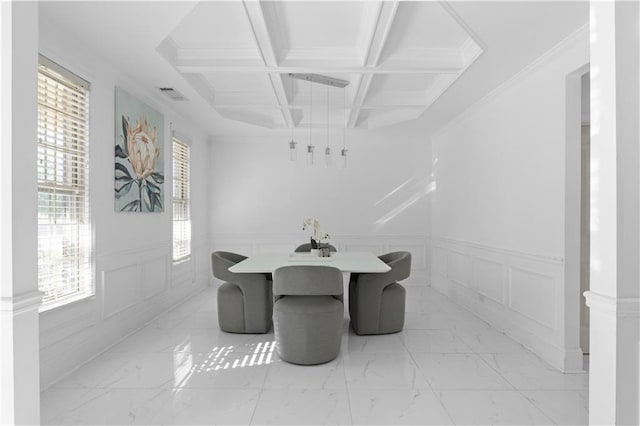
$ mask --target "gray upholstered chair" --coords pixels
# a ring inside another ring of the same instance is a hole
[[[249,273],[233,273],[228,271],[228,268],[248,257],[239,254],[221,251],[215,251],[211,256],[213,276],[226,282],[219,287],[217,295],[218,321],[221,330],[233,333],[266,333],[271,329],[273,304],[272,285],[267,274]]]
[[[351,274],[349,286],[349,311],[352,327],[358,335],[374,334],[386,334],[401,331],[404,325],[405,309],[405,289],[397,281],[407,278],[410,274],[411,266],[411,253],[404,251],[385,254],[378,257],[392,269],[385,273],[355,273]]]
[[[311,244],[309,243],[305,243],[300,245],[293,251],[296,252],[309,252],[311,249]],[[330,244],[321,244],[322,248],[328,246],[330,250],[330,252],[337,252],[337,251],[336,247]]]
[[[294,265],[277,268],[274,272],[273,290],[275,298],[273,320],[277,352],[282,359],[291,363],[307,365],[324,363],[333,360],[340,351],[344,314],[344,306],[342,301],[343,287],[342,274],[339,269],[326,266],[313,266]]]

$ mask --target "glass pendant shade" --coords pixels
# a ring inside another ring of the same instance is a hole
[[[330,147],[327,146],[325,149],[325,164],[328,166],[330,166],[332,161],[331,151]]]
[[[307,164],[309,165],[313,165],[314,163],[314,149],[315,149],[314,145],[311,145],[311,144],[307,146]]]
[[[297,152],[296,148],[297,142],[296,142],[293,140],[292,139],[289,143],[289,157],[290,161],[295,161],[297,158]]]
[[[346,168],[347,166],[347,154],[348,150],[343,148],[341,151],[341,155],[343,160],[343,167]]]

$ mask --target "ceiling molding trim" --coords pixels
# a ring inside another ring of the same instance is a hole
[[[452,119],[445,123],[433,133],[432,139],[438,138],[449,130],[449,129],[465,120],[474,113],[489,103],[502,93],[512,87],[524,77],[534,72],[539,68],[552,60],[566,48],[570,48],[573,45],[581,42],[585,43],[588,50],[590,33],[589,32],[589,24],[587,23],[572,33],[536,59],[493,90],[478,100]]]
[[[290,61],[313,61],[326,60],[354,62],[354,58],[358,57],[360,52],[356,48],[338,47],[322,47],[312,48],[309,47],[305,48],[290,48],[282,49],[280,57],[281,57],[281,63],[284,67]]]
[[[254,38],[266,67],[278,67],[278,62],[272,41],[272,37],[260,2],[243,0],[243,4],[247,18],[251,26]],[[285,125],[290,128],[294,128],[294,121],[290,109],[285,89],[281,78],[279,72],[270,72],[269,77],[273,91],[280,105]]]
[[[244,110],[228,109],[218,108],[217,110],[219,114],[223,117],[228,119],[245,123],[257,126],[268,128],[275,128],[276,126],[273,117],[250,111]]]
[[[460,49],[463,67],[467,67],[475,61],[484,51],[470,36],[463,44]]]
[[[156,51],[163,57],[172,65],[175,66],[178,60],[178,47],[174,40],[169,36],[168,36],[156,47]]]
[[[398,1],[390,1],[386,2],[383,2],[380,8],[376,25],[372,34],[371,37],[365,58],[364,65],[370,67],[374,67],[378,65],[380,61],[381,55],[385,48],[387,39],[394,22],[399,3]]]
[[[295,73],[338,74],[448,74],[457,74],[461,71],[459,67],[447,68],[426,68],[418,66],[401,66],[397,65],[381,66],[376,68],[372,68],[357,66],[336,66],[329,64],[325,61],[318,61],[318,64],[298,65],[294,66],[290,65],[275,67],[267,67],[257,64],[249,64],[245,63],[241,64],[223,65],[220,63],[205,61],[199,63],[192,61],[193,62],[183,64],[179,63],[175,65],[176,70],[185,73],[222,72],[264,73],[278,73],[282,74]]]
[[[435,102],[454,82],[459,76],[447,75],[441,75],[436,78],[425,93],[425,110]]]
[[[377,66],[386,43],[388,36],[393,24],[398,7],[398,1],[381,3],[378,11],[377,18],[370,37],[364,60],[362,65],[367,68],[373,68]],[[364,102],[371,86],[373,75],[367,74],[361,78],[355,91],[351,110],[346,124],[347,128],[352,128],[356,126],[361,109],[360,108]]]
[[[216,95],[216,91],[210,84],[201,74],[183,73],[182,76],[190,85],[209,105],[215,109]]]
[[[251,92],[232,92],[216,91],[215,106],[220,107],[234,107],[242,105],[261,108],[266,107],[270,108],[274,107],[281,108],[276,98],[273,93],[267,94],[258,94]]]
[[[487,49],[487,46],[480,38],[458,14],[448,2],[441,0],[436,2],[443,8],[445,12],[449,14],[457,23],[469,36],[483,51]]]

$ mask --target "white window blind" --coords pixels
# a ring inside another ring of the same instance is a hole
[[[175,137],[173,140],[173,258],[174,262],[184,260],[189,258],[191,254],[191,229],[190,206],[190,147]]]
[[[89,211],[89,120],[89,84],[41,55],[38,76],[38,155],[37,160],[38,204],[38,280],[39,290],[44,292],[42,310],[67,303],[93,294],[91,231]]]

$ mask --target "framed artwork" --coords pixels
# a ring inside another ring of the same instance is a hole
[[[161,114],[120,88],[116,87],[115,92],[115,208],[116,212],[164,212],[164,120]]]

